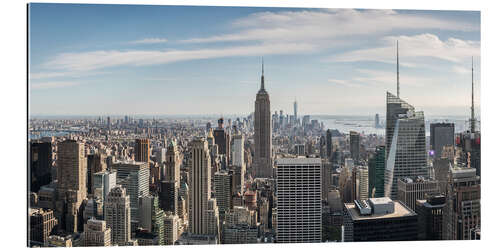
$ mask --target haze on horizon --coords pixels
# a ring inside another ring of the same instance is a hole
[[[480,11],[429,11],[227,7],[47,4],[30,4],[29,11],[29,106],[31,115],[99,115],[142,114],[146,115],[247,114],[253,113],[255,96],[260,86],[260,60],[264,56],[266,88],[271,98],[271,112],[283,110],[285,114],[293,114],[293,100],[297,98],[300,115],[385,115],[385,92],[396,93],[396,40],[399,40],[401,98],[430,115],[470,116],[471,76],[471,58],[474,57],[475,109],[480,113]]]

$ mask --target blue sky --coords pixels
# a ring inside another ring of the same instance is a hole
[[[32,115],[98,115],[139,114],[155,115],[172,114],[248,114],[253,111],[255,95],[260,85],[260,60],[264,56],[266,87],[271,99],[271,109],[292,113],[294,97],[299,101],[299,114],[372,115],[376,113],[385,114],[385,91],[396,92],[396,40],[399,40],[401,97],[428,115],[468,115],[470,103],[471,57],[474,56],[476,106],[479,110],[480,93],[480,12],[448,11],[372,10],[271,8],[111,5],[31,4],[29,9],[30,87],[30,111]]]

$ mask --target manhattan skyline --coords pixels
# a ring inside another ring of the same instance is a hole
[[[261,56],[266,60],[266,87],[271,96],[271,112],[282,110],[291,114],[294,98],[298,97],[299,115],[370,115],[384,112],[384,91],[396,92],[396,39],[399,43],[401,97],[429,115],[452,115],[467,116],[470,107],[471,57],[474,56],[475,109],[480,112],[481,69],[480,60],[480,12],[441,11],[322,9],[277,8],[97,5],[31,4],[29,8],[30,40],[30,115],[84,115],[139,114],[150,115],[247,114],[252,113],[254,94],[259,88],[260,66]]]

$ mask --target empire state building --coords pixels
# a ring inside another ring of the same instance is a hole
[[[253,168],[255,173],[255,177],[260,178],[272,178],[273,176],[272,162],[271,133],[271,121],[270,100],[269,95],[265,89],[264,84],[264,67],[262,62],[261,87],[256,96],[255,105],[254,130],[255,154]]]

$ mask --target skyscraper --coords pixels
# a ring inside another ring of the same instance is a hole
[[[171,182],[174,182],[176,187],[179,188],[180,186],[180,166],[182,162],[182,161],[177,145],[176,141],[172,140],[167,147],[166,160],[164,178],[164,180]]]
[[[357,166],[354,171],[356,171],[356,178],[355,182],[356,188],[356,199],[363,200],[365,200],[369,198],[369,175],[368,168],[365,166]]]
[[[391,133],[391,140],[388,144],[388,152],[386,162],[385,179],[384,196],[389,197],[393,199],[397,199],[397,185],[398,179],[409,177],[416,178],[419,176],[426,178],[430,177],[427,165],[427,161],[425,135],[425,126],[424,115],[422,111],[414,112],[414,108],[387,91],[388,105],[388,117],[387,129],[387,133]],[[400,113],[401,110],[406,110],[406,113]],[[400,108],[392,110],[395,106]],[[393,125],[392,129],[388,128]]]
[[[387,241],[410,241],[418,239],[418,233],[417,214],[406,206],[398,201],[392,201],[390,198],[385,197],[381,198],[371,198],[368,200],[355,200],[354,203],[344,203],[344,240],[348,242]]]
[[[89,219],[84,227],[83,238],[84,242],[84,246],[111,246],[111,229],[106,226],[106,221],[93,219]]]
[[[481,225],[481,204],[480,200],[481,196],[481,192],[480,177],[476,175],[476,169],[465,167],[453,167],[450,171],[447,194],[446,203],[444,210],[443,227],[443,236],[444,240],[470,240],[474,230]]]
[[[332,139],[332,133],[330,129],[329,128],[326,132],[326,154],[329,160],[331,160],[330,159],[332,155],[333,150]]]
[[[233,208],[232,199],[232,195],[234,191],[233,188],[233,174],[226,171],[220,171],[214,174],[214,180],[215,196],[218,208],[221,213],[224,213],[228,211]]]
[[[455,131],[454,127],[455,127],[453,123],[430,123],[430,144],[431,148],[434,152],[434,157],[438,159],[441,158],[441,153],[444,146],[450,146],[454,147],[455,139],[455,134],[454,136]]]
[[[87,183],[88,193],[92,193],[93,191],[93,176],[94,174],[99,172],[104,171],[107,169],[106,160],[106,155],[104,154],[100,154],[97,153],[93,154],[89,154],[87,157]]]
[[[358,162],[360,159],[360,135],[358,132],[354,131],[350,131],[350,148],[351,158],[356,162]]]
[[[150,143],[149,139],[136,139],[135,142],[134,153],[135,151],[135,161],[140,162],[145,162],[149,164],[150,148]]]
[[[277,160],[277,196],[278,200],[277,209],[277,243],[321,242],[321,221],[322,216],[321,211],[321,159],[317,158],[282,158]]]
[[[240,134],[236,134],[233,138],[233,150],[232,165],[234,166],[235,184],[241,194],[243,193],[244,185],[245,182],[246,166],[244,159],[244,153],[245,155],[244,148],[244,135]]]
[[[171,181],[161,181],[160,186],[160,190],[159,194],[160,200],[160,207],[167,212],[168,211],[172,212],[173,214],[177,214],[178,203],[178,199],[179,193],[178,195],[179,188],[176,187],[176,183]]]
[[[426,199],[418,200],[416,202],[415,212],[418,214],[419,234],[419,240],[443,240],[443,211],[446,201],[446,197],[442,195],[431,195],[426,197]]]
[[[117,186],[111,190],[105,202],[105,220],[108,227],[111,228],[111,241],[113,245],[118,245],[122,246],[130,244],[131,238],[131,222],[130,199],[127,194],[126,189],[121,187],[122,186]]]
[[[428,195],[434,194],[438,193],[438,183],[436,180],[432,180],[421,177],[415,178],[404,178],[398,180],[398,200],[403,203],[414,211],[415,211],[416,201],[424,199]]]
[[[58,223],[54,216],[53,210],[48,210],[40,208],[34,209],[36,208],[29,208],[29,222],[30,226],[29,231],[29,237],[30,245],[36,244],[37,245],[43,246],[48,243],[48,238],[54,228]]]
[[[117,176],[117,172],[115,171],[104,171],[93,174],[93,182],[92,193],[95,195],[93,196],[102,200],[102,201],[106,201],[106,196],[111,190],[113,188],[116,186]]]
[[[264,84],[264,67],[262,62],[261,87],[256,96],[255,104],[254,135],[255,148],[254,167],[255,177],[269,178],[273,177],[272,154],[272,148],[271,121],[270,100],[269,95],[265,89]]]
[[[295,99],[294,103],[293,107],[294,105],[294,119],[295,121],[293,122],[297,122],[298,120],[298,104],[296,99]]]
[[[231,139],[230,135],[230,131],[226,131],[224,127],[224,120],[225,119],[221,118],[218,120],[218,124],[217,129],[213,130],[213,134],[215,141],[215,143],[218,147],[218,153],[224,155],[226,160],[226,163],[228,163],[230,158],[230,143]]]
[[[73,140],[66,140],[58,144],[58,153],[57,164],[58,168],[57,175],[58,182],[57,187],[56,215],[59,225],[67,232],[72,233],[83,230],[83,224],[81,220],[79,220],[79,215],[83,210],[82,202],[87,196],[86,180],[87,174],[87,162],[85,156],[84,144]]]
[[[127,193],[130,197],[129,199],[130,205],[131,221],[132,229],[134,232],[138,225],[140,217],[139,216],[139,200],[140,196],[147,195],[149,194],[149,168],[147,162],[118,162],[114,164],[113,163],[112,168],[117,171],[117,183],[121,184],[125,188]]]
[[[190,152],[191,156],[189,160],[189,218],[189,232],[193,234],[208,234],[208,225],[206,213],[208,209],[208,200],[210,199],[211,191],[211,163],[207,141],[203,138],[195,138],[190,144]]]
[[[38,192],[41,186],[47,185],[51,182],[52,178],[51,174],[52,166],[52,146],[51,142],[34,141],[30,143],[30,191],[34,192]]]
[[[382,145],[383,146],[377,146],[375,151],[375,155],[369,159],[369,191],[370,197],[375,198],[379,198],[384,196],[384,186],[385,164],[385,152],[386,147]]]

